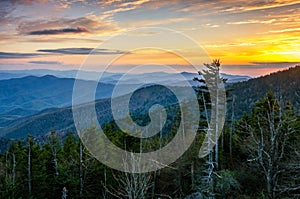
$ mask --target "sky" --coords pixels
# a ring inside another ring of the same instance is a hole
[[[106,70],[108,64],[113,63],[116,67],[110,67],[111,71],[121,71],[133,64],[161,64],[175,66],[179,70],[184,71],[188,70],[187,64],[200,65],[210,59],[221,59],[223,73],[257,76],[263,75],[296,65],[300,62],[300,1],[294,0],[252,0],[167,0],[108,0],[104,1],[88,0],[23,0],[1,0],[0,5],[0,70],[47,69],[62,70],[81,69],[95,71],[101,71]]]

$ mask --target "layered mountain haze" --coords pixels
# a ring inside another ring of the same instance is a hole
[[[110,122],[114,119],[112,115],[111,104],[112,102],[110,98],[105,99],[99,99],[91,103],[87,103],[72,107],[60,108],[49,108],[31,116],[23,117],[14,120],[0,130],[1,136],[8,138],[26,138],[28,133],[34,136],[39,136],[48,133],[53,130],[56,130],[60,132],[66,132],[71,130],[75,130],[75,125],[73,120],[72,109],[80,109],[80,114],[84,115],[85,121],[80,121],[83,123],[90,123],[91,121],[89,110],[94,107],[100,124],[105,126],[106,122]],[[161,89],[160,86],[147,86],[136,91],[137,96],[130,99],[131,109],[133,112],[133,116],[139,115],[146,115],[155,102],[159,102],[167,107],[178,103],[172,92],[161,92],[157,94],[157,91]],[[114,99],[117,106],[113,108],[117,111],[121,109],[122,103],[128,96],[124,95]],[[181,89],[182,94],[180,95],[184,96],[185,89]],[[175,110],[169,110],[174,113]]]
[[[72,97],[74,84],[75,80],[83,88],[79,88],[81,103],[87,103],[92,100],[86,97],[90,91],[89,90],[96,84],[98,85],[95,94],[95,99],[108,99],[112,96],[115,86],[118,86],[118,93],[114,93],[114,97],[121,96],[132,92],[132,88],[140,88],[151,85],[163,85],[175,87],[181,87],[189,84],[196,87],[197,83],[193,79],[197,74],[185,72],[176,74],[162,72],[139,74],[105,73],[101,73],[81,71],[81,76],[86,79],[76,80],[72,77],[76,77],[78,71],[30,70],[12,71],[1,71],[0,76],[5,80],[0,80],[0,91],[2,94],[0,98],[0,132],[6,135],[11,132],[17,132],[22,131],[26,137],[25,129],[35,135],[49,132],[51,128],[59,130],[72,129],[73,127],[67,127],[72,122],[58,122],[61,121],[68,121],[72,117],[70,108],[64,108],[72,106]],[[223,74],[221,75],[230,82],[245,81],[251,77],[245,76],[239,76]],[[52,124],[45,129],[45,125],[38,121],[41,117],[48,124]],[[90,80],[101,77],[100,84]],[[39,123],[40,127],[34,128],[31,126],[36,126],[36,123]],[[57,118],[52,123],[50,118]],[[9,137],[18,136],[17,133]],[[35,124],[31,123],[36,120]],[[25,77],[17,78],[21,76]]]
[[[10,121],[21,117],[31,115],[40,111],[44,109],[56,107],[63,107],[70,106],[72,102],[72,94],[74,82],[75,80],[71,78],[58,78],[54,76],[47,75],[42,77],[30,76],[20,78],[5,80],[0,81],[0,92],[2,93],[0,97],[0,123],[1,127],[5,126],[10,123]],[[95,94],[96,98],[104,98],[109,97],[114,86],[110,84],[100,84]],[[83,87],[82,90],[82,96],[86,95],[85,94],[85,87],[89,87],[89,86],[94,83],[87,81],[80,80]]]
[[[37,69],[30,70],[0,70],[0,80],[4,80],[13,78],[17,78],[29,76],[33,76],[40,77],[44,76],[49,75],[55,76],[59,78],[77,78],[78,72],[80,72],[81,80],[98,80],[101,76],[101,82],[104,83],[116,84],[124,74],[122,73],[99,72],[93,71],[64,70],[64,71],[59,70]],[[182,75],[184,77],[188,80],[192,80],[195,76],[199,75],[196,73],[186,72],[176,73],[156,72],[151,73],[146,73],[136,74],[132,73],[126,74],[125,83],[129,83],[131,81],[136,83],[142,80],[147,79],[157,82],[157,81],[161,81],[165,82],[170,85],[176,82],[177,78]],[[251,78],[250,76],[242,75],[233,75],[222,73],[221,74],[222,77],[227,79],[231,83],[241,81],[245,81]]]
[[[72,111],[71,104],[74,79],[70,78],[59,78],[52,76],[34,77],[27,77],[0,81],[1,91],[4,95],[1,96],[1,135],[10,138],[17,138],[26,137],[29,133],[36,136],[45,134],[54,129],[58,131],[63,131],[74,130],[74,122],[72,116]],[[272,91],[276,94],[283,96],[284,103],[290,100],[298,111],[299,109],[299,98],[296,94],[300,95],[300,84],[299,80],[300,72],[300,67],[296,67],[288,70],[257,78],[241,82],[234,82],[237,80],[244,80],[248,77],[241,76],[223,75],[224,78],[228,78],[228,87],[232,89],[231,94],[235,96],[235,101],[234,105],[236,110],[235,117],[239,117],[244,113],[250,111],[250,107],[268,91]],[[110,111],[111,102],[110,98],[116,83],[120,78],[121,74],[110,74],[111,78],[105,77],[104,80],[112,84],[100,83],[97,88],[95,105],[99,121],[108,122],[112,120],[111,109]],[[157,88],[155,85],[147,84],[137,90],[141,93],[137,99],[133,99],[133,109],[140,107],[138,101],[144,101],[143,107],[145,112],[136,110],[135,114],[146,114],[151,104],[147,97],[154,95]],[[179,88],[175,82],[179,74],[157,73],[153,73],[148,80],[159,81],[160,83],[173,84],[174,88]],[[120,100],[130,92],[130,90],[125,90],[133,86],[138,86],[132,83],[141,83],[147,74],[145,74],[140,76],[132,75],[124,78],[122,90],[124,92],[120,94]],[[165,96],[162,93],[151,100],[165,99],[165,106],[174,104],[173,98],[169,95]],[[181,74],[196,86],[196,82],[191,81],[197,74],[185,73]],[[80,80],[86,87],[81,89],[84,96],[84,92],[90,85],[91,81]],[[232,104],[228,102],[229,112],[230,112]]]

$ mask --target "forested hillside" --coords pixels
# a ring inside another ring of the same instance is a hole
[[[48,108],[58,108],[67,107],[72,105],[72,95],[75,78],[59,78],[48,75],[40,77],[30,76],[20,78],[5,80],[0,80],[0,129],[8,126],[12,123],[21,118],[39,113],[39,112]],[[96,99],[106,98],[110,96],[114,86],[110,84],[99,84],[98,88],[95,95]],[[88,87],[94,83],[90,81],[78,80],[81,81],[82,89],[82,97],[86,93],[84,88]]]
[[[246,81],[228,85],[228,89],[232,90],[231,92],[234,97],[235,95],[235,100],[234,104],[236,117],[242,116],[245,111],[249,112],[256,101],[262,98],[268,91],[272,91],[279,100],[281,104],[285,104],[289,101],[293,104],[294,108],[299,115],[300,111],[300,66],[296,66],[291,68],[264,76],[253,79]]]
[[[69,198],[111,198],[122,197],[126,194],[142,193],[147,198],[198,198],[212,195],[216,198],[263,198],[268,196],[272,198],[296,198],[300,196],[300,169],[299,165],[300,117],[296,116],[290,104],[280,107],[277,100],[271,92],[252,107],[252,113],[245,116],[236,122],[234,129],[225,128],[223,139],[219,139],[219,154],[218,167],[212,170],[211,178],[214,183],[212,188],[207,180],[209,169],[206,158],[197,158],[199,148],[204,132],[200,131],[191,148],[173,164],[157,172],[142,174],[127,174],[110,169],[98,162],[80,143],[76,137],[71,133],[65,138],[54,132],[43,138],[45,142],[42,146],[38,144],[36,139],[30,136],[22,142],[11,142],[9,150],[0,156],[0,180],[1,198],[28,198],[29,194],[33,198],[60,198],[63,187],[67,187]],[[112,125],[106,125],[105,132],[115,144],[124,147],[124,134]],[[126,144],[133,150],[140,150],[140,144],[133,139],[127,138]],[[157,141],[143,143],[143,150],[149,150],[149,147],[154,148],[161,141],[156,137]],[[271,120],[267,118],[271,115],[275,117]],[[166,138],[163,143],[173,138]],[[32,189],[28,190],[29,182]],[[92,127],[91,131],[96,131]]]
[[[221,136],[214,148],[206,157],[198,158],[200,147],[208,131],[209,125],[206,120],[210,115],[202,114],[196,138],[189,149],[175,162],[158,171],[139,174],[135,173],[125,173],[111,169],[98,161],[93,156],[78,138],[75,131],[63,132],[49,129],[53,126],[71,124],[72,120],[66,120],[71,114],[70,108],[45,111],[43,119],[42,114],[36,116],[38,123],[25,122],[26,126],[26,134],[22,134],[23,139],[0,140],[10,144],[9,148],[0,155],[0,198],[19,198],[46,199],[61,198],[63,190],[67,189],[68,198],[183,198],[187,199],[204,198],[300,198],[300,116],[292,102],[297,105],[298,101],[297,95],[288,94],[288,92],[296,94],[300,81],[296,78],[300,67],[296,67],[289,70],[230,86],[236,90],[229,90],[229,95],[235,95],[235,101],[228,101],[228,106],[234,105],[234,112],[240,111],[244,113],[240,118],[232,118],[226,122]],[[151,106],[156,103],[167,107],[169,120],[165,125],[170,127],[163,136],[157,135],[145,141],[130,136],[118,128],[113,119],[104,114],[99,114],[99,120],[108,119],[102,125],[104,132],[111,141],[119,147],[130,151],[139,152],[155,151],[166,145],[174,138],[181,119],[178,115],[177,102],[170,92],[162,91],[159,95],[155,92],[159,89],[155,86],[150,86],[136,92],[134,97],[142,101],[132,101],[129,106],[133,106],[133,117],[136,122],[147,123],[149,119],[148,113]],[[200,112],[205,113],[206,108],[211,109],[211,101],[202,100],[204,89],[198,89]],[[42,132],[42,127],[52,132],[36,137],[31,135],[30,128],[37,129],[34,125],[40,123]],[[110,99],[97,101],[96,108],[98,112],[108,111]],[[276,93],[267,88],[278,88],[281,82],[276,80],[279,76],[288,88]],[[92,126],[84,131],[88,135],[95,135],[98,131]],[[252,96],[251,103],[246,105],[243,100],[244,95]],[[265,85],[265,89],[256,90],[256,86],[260,88],[267,82],[274,86]],[[247,93],[239,94],[238,89],[244,90],[248,88]],[[260,93],[255,96],[251,91]],[[286,96],[278,94],[286,92]],[[213,62],[212,67],[218,67]],[[233,112],[228,110],[229,115]],[[241,106],[237,104],[243,102]]]

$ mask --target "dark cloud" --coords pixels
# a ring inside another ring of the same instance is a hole
[[[50,61],[31,61],[27,63],[36,64],[50,64],[53,65],[51,64],[56,65],[60,65],[61,63],[62,62]]]
[[[243,65],[223,65],[222,67],[225,69],[262,69],[266,68],[270,69],[271,68],[276,69],[280,69],[295,66],[300,64],[300,62],[252,62],[251,64]]]
[[[42,54],[34,53],[20,53],[4,52],[0,52],[0,59],[13,59],[24,58],[35,57],[40,55]]]
[[[93,54],[104,54],[102,55],[109,54],[122,54],[127,53],[126,51],[116,50],[107,49],[103,49],[85,48],[61,48],[57,49],[41,49],[37,51],[40,52],[46,52],[50,53],[65,54],[76,54],[80,55]]]
[[[33,38],[21,40],[21,41],[34,42],[42,43],[43,42],[47,43],[49,42],[53,42],[58,43],[56,42],[63,43],[67,42],[80,43],[94,43],[98,44],[103,42],[103,40],[96,39],[82,38],[66,38],[68,37],[60,38],[54,37],[50,38],[48,37],[39,37],[37,38]],[[0,43],[2,38],[0,33]]]
[[[29,35],[51,35],[69,33],[80,33],[103,34],[107,34],[117,32],[121,29],[115,24],[110,22],[106,22],[102,20],[97,16],[93,15],[87,15],[82,17],[72,19],[68,18],[56,18],[52,20],[43,20],[27,21],[23,21],[18,25],[17,30],[20,34]]]
[[[290,65],[296,65],[300,63],[300,62],[252,62],[252,64],[264,66],[266,65],[270,66],[268,65],[276,66],[280,67]]]
[[[78,27],[77,28],[73,28],[57,29],[50,29],[34,31],[27,33],[29,35],[54,35],[58,34],[73,33],[84,33],[89,32],[86,28]]]

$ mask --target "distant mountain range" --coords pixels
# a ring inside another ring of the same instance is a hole
[[[72,94],[74,82],[75,80],[71,78],[59,78],[52,76],[48,75],[42,77],[30,76],[0,81],[0,127],[4,127],[14,120],[21,117],[31,115],[36,113],[44,109],[56,107],[63,107],[70,106],[72,101]],[[113,89],[114,85],[108,84],[99,84],[96,94],[97,99],[110,97]],[[89,81],[80,80],[83,87],[82,92],[82,96],[86,95],[84,87],[88,87],[93,83]]]
[[[0,99],[0,129],[8,125],[16,119],[38,113],[38,112],[48,108],[57,108],[66,107],[71,105],[74,82],[78,71],[74,70],[65,71],[47,70],[40,69],[36,70],[10,70],[0,71],[0,90],[1,94]],[[103,73],[95,95],[95,99],[99,99],[110,98],[116,84],[121,87],[121,92],[116,95],[123,95],[129,93],[131,87],[147,84],[154,82],[157,84],[163,84],[173,86],[180,86],[184,85],[180,80],[182,77],[192,85],[197,85],[192,79],[198,74],[189,73],[175,74],[160,72],[155,73],[137,74],[127,74],[124,78],[122,73]],[[90,79],[96,79],[101,74],[95,72],[81,71],[82,80],[78,80],[82,88],[83,86],[81,95],[84,98],[86,90],[94,84]],[[224,74],[223,76],[231,82],[241,81],[249,79],[251,77],[228,75]],[[122,84],[118,83],[122,77]]]
[[[0,127],[0,137],[13,138],[19,138],[26,137],[28,133],[37,136],[50,132],[52,130],[65,131],[74,129],[74,124],[72,116],[71,103],[73,86],[75,78],[60,78],[47,75],[42,77],[30,76],[5,80],[0,80],[0,92],[4,94],[0,98]],[[235,95],[235,116],[239,117],[245,112],[249,111],[254,103],[265,95],[267,91],[271,90],[284,101],[290,100],[299,111],[299,97],[295,94],[300,91],[300,66],[288,70],[249,80],[249,77],[241,76],[221,75],[225,78],[228,78],[229,86],[233,89],[232,94]],[[114,87],[123,74],[106,73],[97,88],[96,97],[96,109],[101,115],[97,117],[102,117],[102,121],[109,121],[112,119],[110,114],[103,114],[105,112],[109,113],[110,101],[109,97],[111,96]],[[176,74],[162,73],[154,73],[150,74],[143,74],[127,76],[122,83],[124,84],[122,96],[130,92],[126,88],[139,83],[149,83],[151,79],[157,82],[173,84],[173,86],[177,86],[176,81],[179,75],[184,76],[187,80],[191,81],[197,74],[187,73]],[[88,87],[93,82],[85,80],[78,80]],[[146,87],[151,90],[153,94],[155,86]],[[157,95],[155,99],[160,99],[164,97]],[[232,104],[228,104],[229,110]],[[149,105],[148,101],[145,106]],[[243,82],[235,82],[241,80]],[[84,88],[82,93],[84,96]],[[172,104],[172,100],[168,100]]]
[[[0,130],[0,137],[11,138],[23,138],[30,134],[34,136],[39,136],[47,133],[53,130],[62,131],[74,130],[75,129],[72,112],[72,107],[66,107],[62,108],[52,108],[46,109],[34,115],[23,117],[14,120]],[[177,100],[173,93],[164,91],[164,88],[157,85],[152,85],[138,89],[135,93],[133,97],[131,96],[130,104],[133,115],[146,115],[146,117],[152,105],[158,103],[166,107],[174,105],[177,106]],[[111,99],[107,98],[108,99],[99,99],[95,101],[95,108],[99,122],[104,125],[106,123],[112,121],[113,118],[111,108]],[[93,103],[86,103],[77,107],[82,110],[82,114],[87,115],[86,119],[88,120],[90,113],[85,111],[89,106],[93,106]],[[169,119],[176,117],[175,109],[169,109]],[[123,95],[116,98],[117,102],[122,102],[127,95]],[[184,95],[185,89],[180,89],[183,94]],[[116,103],[119,107],[122,103]],[[120,108],[116,107],[117,111]]]
[[[0,70],[0,80],[4,80],[14,78],[19,78],[29,76],[33,76],[40,77],[44,76],[49,75],[55,76],[61,78],[76,78],[79,70],[69,70],[61,71],[57,70],[39,69],[33,69],[31,70]],[[184,76],[187,80],[191,80],[199,74],[196,73],[184,72],[176,74],[175,73],[157,72],[152,73],[136,74],[126,74],[125,82],[128,83],[132,82],[137,83],[137,81],[145,80],[149,80],[158,82],[158,80],[164,82],[168,83],[173,85],[177,80],[179,75]],[[98,78],[102,74],[101,83],[114,84],[118,82],[120,78],[125,74],[121,73],[111,73],[107,72],[103,73],[92,71],[80,71],[81,76],[83,80],[94,80]],[[250,76],[234,75],[226,74],[222,73],[221,76],[229,80],[227,82],[232,83],[241,81],[245,81],[251,78]]]

